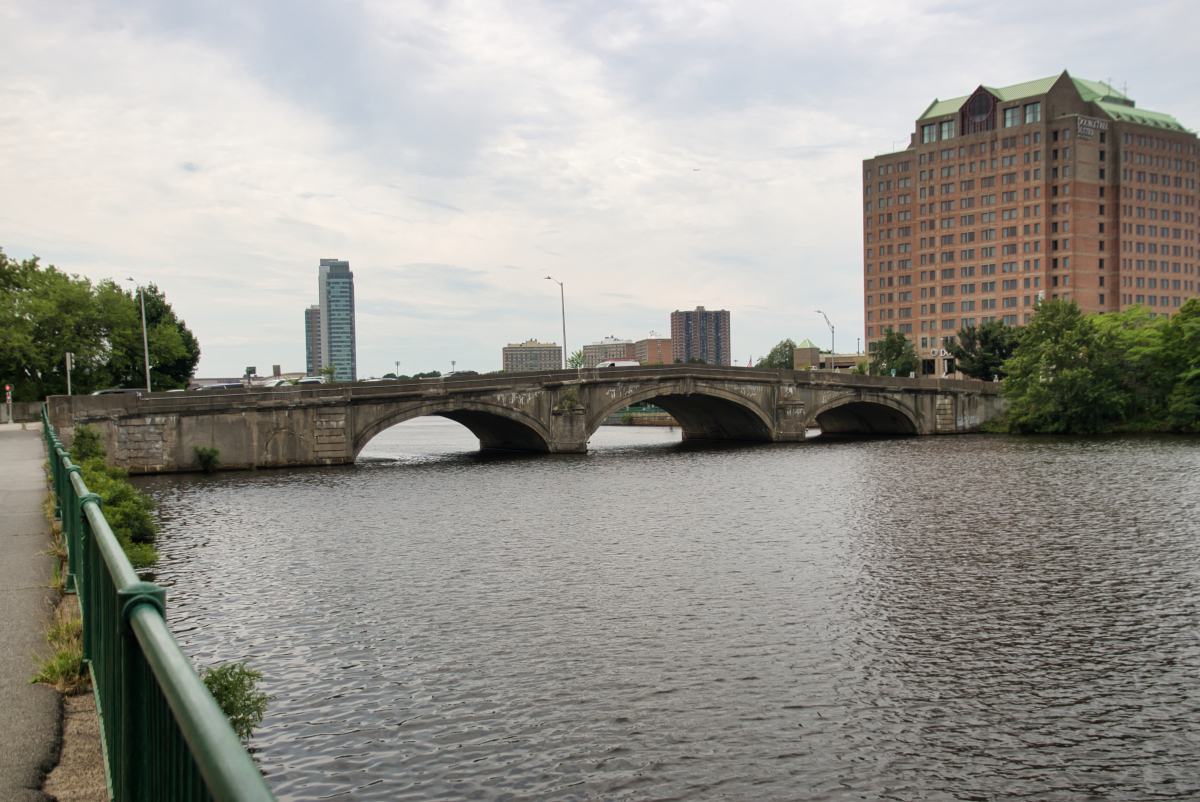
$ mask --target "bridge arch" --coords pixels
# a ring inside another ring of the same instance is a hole
[[[635,403],[651,401],[669,413],[679,424],[685,439],[735,440],[769,442],[774,440],[772,418],[754,402],[744,396],[697,381],[686,393],[677,387],[646,389],[611,401],[592,414],[588,427],[588,437],[594,434],[608,417],[623,408]]]
[[[398,409],[376,410],[377,416],[370,419],[372,407],[364,406],[356,408],[352,456],[353,461],[372,439],[386,429],[417,417],[438,416],[453,420],[468,428],[479,440],[482,449],[491,449],[550,452],[551,435],[543,423],[524,412],[496,404],[467,401],[456,403],[452,398],[444,401],[423,403]],[[359,417],[369,418],[365,425],[359,426]]]
[[[820,426],[823,434],[834,435],[851,434],[874,435],[915,435],[920,433],[920,426],[912,411],[899,403],[885,396],[872,396],[866,399],[860,392],[835,398],[816,409],[809,420]]]

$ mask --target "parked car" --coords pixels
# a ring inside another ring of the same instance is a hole
[[[305,376],[297,382],[300,385],[324,384],[323,378],[319,376]]]
[[[123,394],[126,393],[140,393],[147,392],[147,388],[109,388],[111,389],[106,389],[94,391],[91,395]]]
[[[443,374],[443,378],[446,378],[456,376],[460,376],[479,375],[477,371],[471,370],[463,370],[459,371],[453,371]]]
[[[283,379],[273,379],[266,382],[258,386],[263,387],[271,387],[288,386],[289,383]]]
[[[239,382],[237,383],[220,383],[203,386],[198,389],[202,390],[212,390],[235,389],[243,389],[244,385]]]
[[[607,360],[597,364],[597,368],[616,367],[635,367],[640,366],[640,362],[636,360]]]

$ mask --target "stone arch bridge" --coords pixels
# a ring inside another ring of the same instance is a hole
[[[67,442],[75,424],[94,424],[107,444],[110,461],[134,474],[199,470],[194,446],[217,447],[223,468],[351,464],[367,443],[382,430],[417,416],[436,415],[462,423],[479,438],[481,448],[544,452],[586,452],[589,438],[609,415],[634,402],[650,401],[669,412],[680,425],[685,439],[803,442],[807,428],[818,425],[826,435],[923,435],[967,433],[1000,412],[999,385],[990,382],[878,377],[833,373],[694,365],[661,365],[636,367],[495,374],[434,379],[163,393],[50,398],[49,418]]]

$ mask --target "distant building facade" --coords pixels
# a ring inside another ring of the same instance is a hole
[[[637,341],[634,345],[634,359],[643,364],[668,364],[673,362],[672,340],[668,338],[662,338],[652,331],[648,338]]]
[[[634,341],[621,339],[610,336],[596,342],[583,346],[584,360],[584,367],[591,368],[602,362],[610,360],[634,360]]]
[[[305,343],[306,355],[305,364],[306,376],[316,376],[321,367],[320,363],[321,353],[321,317],[319,305],[311,305],[305,312]]]
[[[730,324],[730,314],[727,310],[707,311],[702,305],[691,311],[676,311],[671,314],[671,337],[672,359],[684,362],[696,358],[702,359],[709,364],[731,365]]]
[[[530,339],[524,343],[510,344],[502,349],[503,363],[503,369],[507,372],[557,370],[562,368],[562,349],[559,345],[552,343],[543,344],[534,339]]]
[[[357,381],[356,358],[355,310],[353,274],[350,270],[348,262],[335,259],[321,259],[319,269],[320,367],[331,364],[337,369],[335,381]]]

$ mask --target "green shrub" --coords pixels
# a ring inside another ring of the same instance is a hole
[[[260,672],[249,669],[246,662],[225,664],[212,668],[202,668],[199,673],[210,693],[228,719],[235,732],[245,742],[262,721],[269,703],[274,697],[257,691],[257,682],[263,678]]]
[[[579,398],[577,388],[570,388],[563,396],[557,408],[561,410],[567,410],[575,408],[579,403]]]
[[[69,614],[61,605],[56,611],[46,638],[53,648],[55,653],[45,659],[35,658],[38,670],[29,682],[51,685],[65,695],[76,695],[85,691],[90,687],[90,675],[82,657],[82,624],[79,617]]]
[[[144,568],[154,565],[158,556],[153,544],[157,534],[157,527],[151,514],[155,504],[152,499],[128,483],[126,472],[122,469],[108,466],[102,457],[94,456],[82,463],[82,477],[89,490],[101,496],[103,513],[115,536],[135,568]]]
[[[621,416],[620,420],[621,424],[626,425],[632,425],[634,417],[632,413],[626,413]]]
[[[100,439],[99,433],[92,425],[76,425],[70,452],[70,458],[74,464],[81,464],[87,460],[96,457],[103,459],[107,456],[106,450]]]
[[[193,448],[196,458],[204,472],[208,473],[212,473],[216,471],[220,463],[219,456],[219,450],[214,447],[210,447],[194,446]]]

